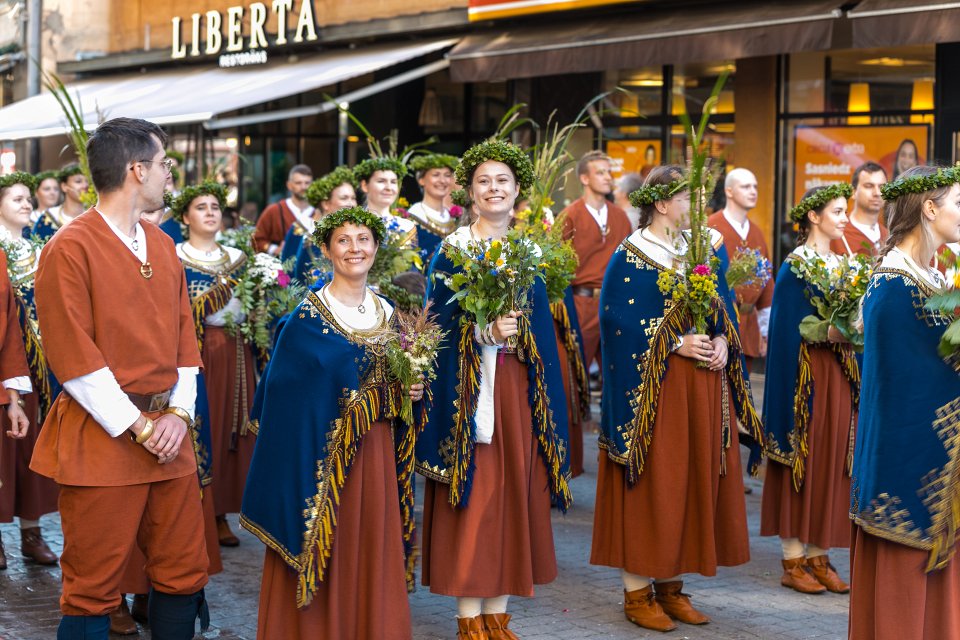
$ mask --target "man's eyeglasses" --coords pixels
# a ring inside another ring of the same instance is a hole
[[[171,172],[175,161],[171,158],[165,158],[159,161],[150,159],[139,160],[136,162],[143,163],[147,163],[151,164],[155,162],[160,162],[163,166],[166,172]]]

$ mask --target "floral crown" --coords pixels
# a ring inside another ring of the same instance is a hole
[[[40,172],[34,175],[38,187],[44,180],[51,179],[55,179],[59,181],[59,172],[52,170]]]
[[[16,184],[20,184],[26,186],[29,190],[31,195],[33,195],[39,182],[32,174],[20,171],[0,176],[0,191],[8,188]]]
[[[359,226],[365,226],[371,230],[378,244],[381,243],[386,234],[385,224],[379,216],[362,207],[357,206],[339,209],[335,212],[323,217],[315,227],[313,234],[313,239],[317,245],[326,245],[334,230],[349,222]]]
[[[947,187],[960,181],[960,165],[952,167],[940,167],[935,174],[902,176],[881,186],[881,195],[885,201],[892,201],[908,193],[922,193],[943,187]]]
[[[637,207],[648,206],[658,201],[668,200],[678,193],[688,188],[688,182],[685,176],[666,184],[646,185],[634,191],[629,194],[629,200],[632,206]]]
[[[837,183],[831,185],[820,187],[811,195],[803,199],[793,208],[789,211],[788,216],[793,222],[801,222],[806,216],[808,212],[813,211],[822,207],[830,201],[839,198],[849,199],[853,193],[853,187],[848,183]]]
[[[341,185],[347,183],[351,185],[356,190],[359,185],[354,172],[350,167],[342,165],[337,167],[333,170],[312,183],[309,187],[306,194],[306,199],[312,206],[317,207],[322,202],[330,199],[334,190]]]
[[[211,180],[207,180],[197,185],[190,185],[184,188],[182,192],[175,197],[168,193],[165,196],[165,205],[170,208],[175,218],[182,223],[184,214],[188,209],[193,200],[202,195],[210,195],[216,198],[222,211],[226,204],[226,189],[223,185]]]
[[[60,183],[66,182],[69,177],[83,173],[82,169],[79,164],[73,163],[64,167],[56,174]]]
[[[485,161],[498,161],[510,166],[516,177],[521,193],[525,193],[533,186],[535,179],[535,174],[532,162],[522,148],[507,141],[498,139],[486,141],[472,147],[465,152],[455,172],[456,183],[465,186],[469,185],[476,168]]]
[[[469,207],[471,203],[469,195],[466,189],[458,189],[451,192],[450,195],[451,201],[456,205],[465,208]]]
[[[447,168],[454,172],[460,163],[459,158],[452,155],[444,154],[426,154],[424,155],[414,156],[409,162],[409,168],[415,172],[423,172],[437,168]]]
[[[405,164],[397,159],[389,157],[376,157],[374,158],[368,158],[362,161],[354,167],[353,172],[358,181],[368,181],[375,171],[393,171],[396,175],[399,182],[407,175],[407,168]]]

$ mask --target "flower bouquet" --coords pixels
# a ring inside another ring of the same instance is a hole
[[[707,320],[713,314],[717,292],[717,279],[716,272],[720,261],[714,256],[710,256],[703,262],[695,263],[686,259],[678,269],[665,269],[658,275],[657,284],[662,294],[670,296],[674,304],[683,305],[692,316],[696,334],[707,334]]]
[[[409,234],[403,231],[395,218],[385,221],[386,235],[380,245],[368,276],[368,282],[384,295],[392,300],[400,309],[407,310],[420,309],[423,304],[423,294],[409,291],[393,281],[398,275],[413,271],[423,272],[423,257],[420,250],[410,242]]]
[[[247,255],[248,259],[253,259],[256,254],[253,242],[253,237],[255,230],[254,225],[241,225],[221,232],[218,238],[218,243],[226,247],[230,247],[241,250]]]
[[[540,262],[544,271],[544,278],[550,304],[562,301],[566,290],[573,278],[579,263],[579,258],[572,246],[572,242],[564,239],[562,217],[554,222],[548,214],[550,209],[541,206],[535,214],[529,207],[517,213],[515,228],[522,232],[527,238],[542,250]]]
[[[839,265],[831,268],[821,256],[814,255],[807,258],[795,256],[790,259],[790,270],[807,283],[806,295],[817,311],[816,315],[811,314],[801,319],[800,334],[805,341],[812,344],[828,342],[828,328],[833,325],[857,351],[863,351],[863,330],[857,326],[860,301],[866,291],[872,270],[872,258],[863,255],[841,256]]]
[[[404,391],[402,410],[399,417],[408,424],[414,424],[413,404],[408,392],[412,385],[422,382],[426,384],[436,379],[435,365],[440,345],[446,334],[435,321],[436,314],[430,313],[430,302],[426,306],[411,313],[397,312],[398,329],[396,339],[387,343],[386,356],[392,376],[401,383]]]
[[[737,287],[752,286],[762,289],[772,277],[772,266],[769,260],[757,249],[740,248],[732,259],[726,273],[726,281],[731,290]]]
[[[947,276],[947,288],[929,297],[924,306],[929,310],[941,313],[952,320],[941,337],[938,347],[938,354],[944,358],[957,358],[960,354],[960,256],[947,248],[938,255],[938,261],[945,269]]]
[[[472,240],[463,248],[445,244],[443,250],[447,256],[460,271],[445,278],[446,284],[454,293],[449,303],[458,302],[461,308],[472,316],[481,332],[490,323],[511,311],[524,310],[527,306],[527,297],[537,278],[544,279],[540,248],[523,236],[522,231],[511,229],[504,240]]]
[[[238,322],[232,313],[227,315],[225,328],[229,335],[236,336],[264,351],[269,351],[272,342],[270,327],[273,321],[290,312],[299,304],[306,292],[301,285],[291,282],[280,261],[274,257],[264,253],[258,253],[248,264],[247,268],[238,279],[234,289],[235,295],[240,303],[244,319]]]

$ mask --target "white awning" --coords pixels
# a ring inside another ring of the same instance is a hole
[[[74,100],[79,99],[87,127],[93,130],[99,120],[122,116],[141,118],[163,125],[208,121],[216,115],[332,85],[449,47],[456,43],[455,38],[402,45],[396,44],[319,54],[290,62],[286,55],[282,62],[255,67],[227,68],[192,67],[107,77],[79,81],[67,86]],[[44,93],[0,108],[0,141],[57,135],[67,131],[66,121],[58,104],[51,94]]]

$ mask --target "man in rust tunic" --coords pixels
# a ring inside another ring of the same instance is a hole
[[[312,218],[314,209],[306,199],[307,190],[314,179],[310,166],[299,164],[290,169],[286,185],[291,197],[269,205],[265,208],[258,219],[253,237],[254,246],[258,252],[264,252],[280,257],[286,235],[295,220],[300,219],[306,228],[313,228]]]
[[[735,168],[727,174],[724,186],[726,205],[724,209],[713,214],[708,219],[708,225],[721,232],[728,255],[731,260],[742,250],[757,249],[766,259],[771,260],[769,248],[761,230],[750,222],[748,214],[758,203],[758,183],[753,173],[743,168]],[[742,349],[747,360],[748,372],[753,359],[766,356],[770,308],[772,304],[774,283],[772,277],[762,288],[755,285],[743,286],[736,289],[737,302],[739,310],[739,326]]]
[[[582,156],[577,165],[577,174],[583,188],[583,196],[570,204],[563,212],[565,229],[564,238],[571,240],[579,259],[579,265],[571,284],[584,347],[584,365],[589,369],[593,361],[600,361],[599,295],[605,271],[612,255],[623,239],[630,235],[632,228],[628,217],[622,209],[606,199],[614,187],[610,158],[601,151],[591,151]]]
[[[109,614],[120,602],[119,582],[135,544],[143,551],[152,588],[148,607],[153,639],[190,640],[199,614],[202,628],[209,621],[203,589],[208,580],[201,505],[192,440],[185,435],[193,417],[200,360],[183,270],[171,240],[155,226],[138,223],[142,212],[162,208],[164,184],[169,168],[164,151],[166,136],[158,126],[142,120],[119,118],[100,124],[87,144],[91,172],[100,202],[54,236],[42,253],[36,278],[37,309],[49,363],[64,388],[49,413],[34,452],[31,468],[61,484],[60,507],[63,533],[61,619],[57,640],[108,639]]]
[[[889,234],[887,228],[879,221],[885,205],[881,195],[881,188],[887,181],[886,171],[877,163],[868,161],[855,169],[852,175],[853,203],[848,216],[850,224],[846,225],[843,238],[831,242],[831,250],[839,255],[847,255],[858,254],[870,256],[876,256],[885,243]]]

